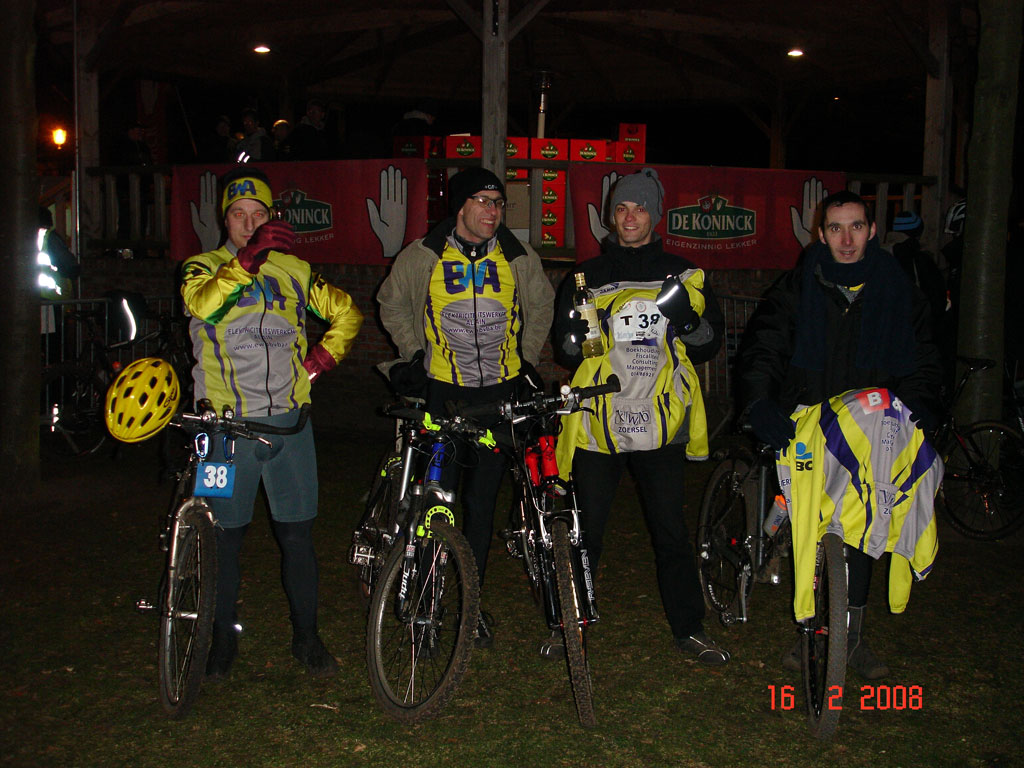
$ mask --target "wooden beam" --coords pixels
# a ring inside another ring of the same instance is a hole
[[[482,165],[496,174],[500,180],[505,178],[508,97],[509,47],[508,29],[509,23],[509,0],[483,0],[484,11],[481,32],[483,45],[482,112]]]
[[[922,187],[921,215],[924,222],[924,229],[921,239],[924,249],[932,253],[938,253],[950,179],[950,157],[952,145],[952,81],[949,70],[949,25],[950,9],[948,0],[929,0],[929,48],[939,64],[938,76],[928,75],[926,85],[922,169],[924,174],[936,176],[936,184]]]
[[[449,7],[456,15],[473,33],[479,39],[483,40],[483,18],[480,14],[473,10],[465,0],[446,0],[446,3]]]
[[[520,10],[510,22],[508,36],[510,41],[515,39],[523,29],[543,8],[549,4],[550,0],[532,0],[524,8]]]
[[[921,62],[929,77],[938,78],[940,74],[940,63],[929,48],[928,38],[922,30],[906,12],[898,0],[882,0],[882,6],[895,27],[905,39],[911,50]]]
[[[86,69],[91,70],[96,68],[99,58],[108,47],[133,11],[141,4],[141,0],[122,0],[116,8],[113,14],[107,21],[98,34],[95,42],[85,55],[84,62]]]

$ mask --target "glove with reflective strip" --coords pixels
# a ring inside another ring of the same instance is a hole
[[[310,382],[313,382],[320,374],[325,373],[336,366],[337,362],[328,350],[318,344],[308,350],[306,357],[303,362],[303,366],[308,373]]]
[[[257,274],[267,259],[271,250],[275,250],[284,253],[290,253],[294,246],[295,240],[294,231],[290,224],[282,220],[271,220],[259,227],[251,236],[247,244],[238,250],[237,259],[240,265],[248,272],[253,275]]]
[[[656,302],[663,316],[669,320],[680,334],[689,334],[696,330],[700,322],[700,316],[691,306],[688,293],[678,276],[669,276],[665,280],[657,297]]]

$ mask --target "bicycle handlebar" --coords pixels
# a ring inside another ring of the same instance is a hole
[[[281,435],[295,434],[303,430],[309,417],[310,403],[301,406],[296,422],[290,426],[281,427],[262,423],[235,419],[232,415],[218,416],[212,407],[203,408],[200,413],[181,413],[174,416],[170,422],[173,426],[184,428],[189,427],[197,427],[205,431],[216,433],[225,433],[233,437],[268,442],[259,437],[260,434]]]
[[[499,401],[459,408],[459,415],[468,418],[476,418],[499,415],[511,420],[514,416],[529,413],[570,413],[578,410],[581,401],[602,395],[621,391],[620,379],[614,374],[610,374],[606,383],[591,386],[570,388],[565,384],[558,395],[549,396],[538,394],[531,399],[520,401]]]

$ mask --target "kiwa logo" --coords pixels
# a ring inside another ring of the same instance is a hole
[[[333,228],[332,204],[308,198],[305,192],[298,189],[283,191],[280,201],[275,201],[283,206],[284,219],[292,225],[297,233],[307,233],[327,230]]]
[[[716,240],[742,238],[757,235],[756,211],[736,206],[729,206],[727,198],[713,194],[699,198],[696,205],[670,209],[667,215],[667,231],[669,235],[700,240]]]

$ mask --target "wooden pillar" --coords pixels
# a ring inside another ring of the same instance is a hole
[[[949,191],[952,130],[951,115],[952,83],[949,72],[949,0],[929,0],[928,35],[929,51],[939,65],[936,76],[927,75],[924,132],[923,176],[935,176],[936,184],[922,188],[921,216],[924,222],[924,231],[921,239],[924,249],[934,254],[939,250],[944,212],[948,204],[947,196]]]
[[[103,237],[103,215],[101,178],[88,175],[85,170],[100,166],[99,137],[99,79],[96,71],[87,69],[86,61],[97,40],[96,24],[94,19],[80,12],[76,25],[76,101],[75,105],[76,123],[77,176],[80,184],[79,234],[81,241],[76,243],[76,252],[85,255],[85,244],[89,238]]]
[[[970,181],[965,232],[958,338],[959,354],[995,359],[999,365],[973,377],[961,401],[958,416],[963,424],[983,418],[999,419],[1002,409],[1002,377],[1006,239],[1009,204],[1013,187],[1012,166],[1021,46],[1021,27],[1024,16],[1024,0],[979,0],[980,29],[978,51],[978,73],[975,87],[972,135],[969,144],[968,164]]]
[[[776,102],[771,114],[769,134],[770,144],[769,151],[770,155],[769,164],[770,169],[784,169],[786,165],[786,147],[785,143],[786,135],[786,123],[785,100],[781,86],[777,93]]]
[[[509,40],[508,31],[509,0],[484,0],[482,37],[483,49],[482,118],[482,165],[496,174],[500,180],[505,178],[507,121]]]
[[[0,25],[0,49],[3,63],[0,67],[0,145],[5,149],[0,155],[0,172],[4,181],[0,188],[0,266],[0,299],[3,305],[2,335],[5,343],[0,344],[0,412],[0,462],[11,481],[5,484],[2,510],[10,514],[38,490],[40,477],[39,444],[40,319],[39,293],[36,284],[36,235],[38,223],[37,130],[34,72],[36,40],[34,21],[36,0],[10,0],[5,4],[4,23]]]

